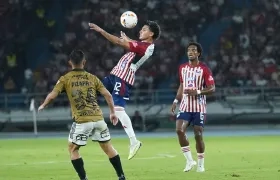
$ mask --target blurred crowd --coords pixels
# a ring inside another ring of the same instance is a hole
[[[280,87],[280,81],[280,34],[276,32],[280,29],[280,0],[265,0],[261,1],[254,1],[253,8],[251,9],[242,9],[236,10],[231,18],[232,20],[232,26],[226,30],[220,38],[217,46],[213,46],[209,54],[206,58],[214,74],[218,86],[234,86],[247,87],[252,86],[275,87]]]
[[[208,53],[204,55],[203,59],[209,66],[213,72],[218,87],[231,86],[280,86],[279,61],[279,54],[280,36],[277,32],[280,28],[279,0],[255,0],[249,9],[241,6],[232,6],[233,1],[221,0],[206,0],[202,1],[188,0],[167,0],[163,1],[157,0],[122,0],[116,1],[104,0],[70,1],[60,0],[54,1],[39,0],[35,1],[29,0],[22,1],[18,0],[3,0],[0,4],[0,81],[2,86],[0,92],[11,93],[20,92],[25,93],[29,92],[46,93],[51,89],[61,75],[69,70],[68,55],[72,49],[77,48],[84,50],[87,55],[87,70],[101,78],[106,76],[124,53],[123,49],[110,43],[97,33],[89,30],[87,22],[94,22],[107,31],[119,36],[121,30],[133,39],[137,39],[138,32],[145,20],[156,20],[161,27],[162,31],[161,37],[156,43],[156,54],[139,70],[136,81],[135,89],[152,91],[161,87],[164,83],[166,88],[175,88],[178,81],[177,70],[180,63],[184,62],[185,47],[191,41],[200,41],[200,36],[206,28],[216,21],[230,21],[230,26],[226,29],[217,42],[212,44]],[[130,30],[122,28],[119,22],[119,16],[126,10],[133,10],[138,16],[139,22],[137,28]],[[31,47],[30,43],[43,38],[48,42],[47,46],[43,46],[32,52],[33,56],[28,53],[27,49]],[[226,9],[231,9],[232,13],[224,13]],[[170,78],[174,79],[166,85]]]

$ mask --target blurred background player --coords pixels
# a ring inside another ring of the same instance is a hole
[[[194,133],[196,142],[196,148],[197,152],[198,162],[197,172],[205,172],[204,163],[204,153],[205,147],[203,139],[203,129],[206,116],[206,95],[211,94],[215,91],[215,85],[213,77],[211,72],[207,66],[199,61],[199,58],[202,54],[202,48],[200,44],[196,43],[190,43],[187,47],[187,55],[189,59],[189,62],[182,64],[179,69],[180,85],[175,99],[171,108],[172,113],[174,113],[178,102],[181,101],[177,117],[176,126],[176,130],[178,137],[179,142],[182,151],[187,161],[186,166],[184,170],[186,172],[190,171],[197,163],[193,160],[190,149],[189,142],[185,134],[186,130],[189,125],[193,125],[194,129]]]
[[[65,75],[60,77],[52,92],[47,96],[43,104],[39,108],[40,111],[44,108],[62,92],[66,92],[71,105],[72,117],[74,121],[70,130],[68,148],[73,166],[78,174],[81,180],[87,180],[84,164],[83,160],[79,153],[79,148],[86,145],[90,134],[92,133],[92,141],[98,141],[100,146],[107,155],[117,174],[120,180],[125,180],[125,178],[120,158],[117,152],[113,147],[110,141],[110,134],[106,123],[104,120],[101,109],[97,103],[97,92],[100,92],[105,98],[110,109],[110,119],[115,126],[118,120],[116,116],[112,96],[97,77],[85,71],[84,66],[86,62],[84,53],[79,50],[74,50],[70,55],[70,60],[69,62],[73,69]]]
[[[124,55],[122,56],[118,63],[113,69],[108,77],[105,77],[103,82],[106,87],[112,94],[115,106],[116,114],[118,118],[121,122],[124,129],[130,139],[130,150],[128,159],[132,159],[134,157],[141,146],[141,142],[136,138],[132,125],[131,121],[129,117],[125,111],[126,100],[129,100],[129,93],[134,83],[135,79],[135,73],[146,60],[153,54],[154,50],[154,46],[153,42],[160,37],[160,27],[156,22],[152,21],[147,21],[140,31],[139,41],[133,40],[129,38],[122,32],[120,38],[116,36],[110,34],[95,24],[89,23],[90,28],[98,32],[111,42],[124,48],[129,51]]]

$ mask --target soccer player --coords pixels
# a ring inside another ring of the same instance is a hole
[[[125,180],[125,178],[121,162],[120,157],[110,142],[110,134],[106,123],[104,120],[101,109],[97,103],[97,92],[100,92],[105,98],[110,109],[110,119],[113,124],[116,125],[118,121],[115,112],[112,96],[97,77],[85,71],[84,68],[86,62],[84,53],[80,50],[74,50],[70,55],[70,60],[69,62],[72,67],[72,70],[63,76],[61,76],[51,93],[46,98],[43,104],[39,107],[38,111],[43,109],[62,92],[66,92],[71,105],[72,117],[74,122],[70,130],[68,148],[73,166],[81,180],[87,180],[84,164],[83,160],[79,153],[80,146],[85,146],[90,135],[92,133],[92,141],[98,141],[101,148],[106,153],[120,180]]]
[[[124,55],[122,56],[118,63],[113,69],[108,77],[105,77],[103,83],[112,94],[115,106],[116,115],[121,122],[124,129],[130,140],[130,150],[129,154],[128,159],[132,159],[134,157],[141,146],[141,142],[136,138],[132,125],[131,121],[129,117],[125,111],[126,100],[129,100],[129,94],[135,80],[135,73],[140,67],[153,54],[154,50],[154,41],[159,38],[160,34],[160,27],[156,22],[152,21],[147,21],[140,31],[139,41],[133,40],[129,38],[122,32],[120,38],[111,34],[107,33],[106,31],[95,24],[89,23],[90,28],[98,32],[111,42],[122,47],[129,51]]]
[[[181,101],[177,117],[176,124],[176,130],[180,146],[183,153],[186,159],[186,166],[184,170],[186,172],[190,171],[197,163],[193,159],[191,154],[190,145],[188,140],[185,134],[186,130],[189,125],[193,125],[196,144],[197,155],[198,161],[197,172],[205,172],[204,163],[204,153],[205,147],[203,139],[203,129],[205,121],[206,115],[206,95],[212,94],[215,90],[215,85],[213,77],[211,72],[207,66],[203,63],[198,60],[202,54],[202,48],[200,44],[193,42],[187,46],[187,53],[189,60],[189,62],[182,64],[179,69],[180,85],[175,99],[173,103],[171,108],[171,112],[174,113],[175,112],[177,103]]]

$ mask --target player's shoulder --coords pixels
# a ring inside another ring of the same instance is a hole
[[[199,66],[205,68],[203,67],[208,68],[208,65],[205,63],[200,61],[199,64]]]
[[[209,66],[205,63],[204,62],[200,62],[199,65],[199,67],[203,69],[204,70],[210,71],[210,70]]]
[[[145,48],[150,47],[154,47],[154,43],[139,41],[132,41],[131,43],[134,48],[139,47],[147,47]]]
[[[185,68],[185,67],[189,66],[189,62],[185,62],[179,65],[179,69]]]
[[[100,80],[97,76],[91,73],[87,72],[88,75],[91,79],[92,80],[95,82],[99,82]]]
[[[74,73],[74,71],[72,70],[68,72],[66,72],[63,76],[62,74],[61,78],[66,79],[71,79],[73,77]]]

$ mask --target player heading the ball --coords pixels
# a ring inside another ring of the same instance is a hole
[[[110,73],[110,75],[104,78],[103,82],[106,87],[111,93],[113,97],[117,117],[121,121],[122,125],[130,140],[130,149],[128,159],[132,159],[136,154],[142,145],[140,141],[136,137],[132,125],[131,121],[129,117],[125,111],[126,102],[129,98],[130,91],[134,83],[135,79],[135,72],[153,55],[154,49],[154,41],[158,39],[160,35],[160,27],[156,22],[152,21],[146,21],[139,33],[139,40],[133,40],[127,37],[125,33],[121,32],[121,37],[113,36],[115,35],[110,34],[96,24],[90,23],[89,24],[90,29],[94,30],[99,33],[111,42],[129,51],[120,58],[117,64]]]
[[[215,84],[210,69],[203,63],[198,60],[202,54],[202,48],[200,44],[193,42],[187,46],[186,52],[189,60],[189,62],[182,64],[179,68],[180,85],[175,99],[172,105],[171,110],[172,113],[175,113],[177,103],[181,101],[178,114],[177,115],[176,126],[176,130],[180,146],[183,153],[186,159],[186,166],[184,170],[186,172],[190,171],[197,163],[193,160],[190,149],[189,142],[185,134],[188,126],[191,125],[194,127],[194,132],[196,143],[196,148],[197,152],[198,162],[197,172],[204,172],[204,153],[205,147],[203,139],[203,129],[206,117],[206,95],[212,94],[215,90]]]

